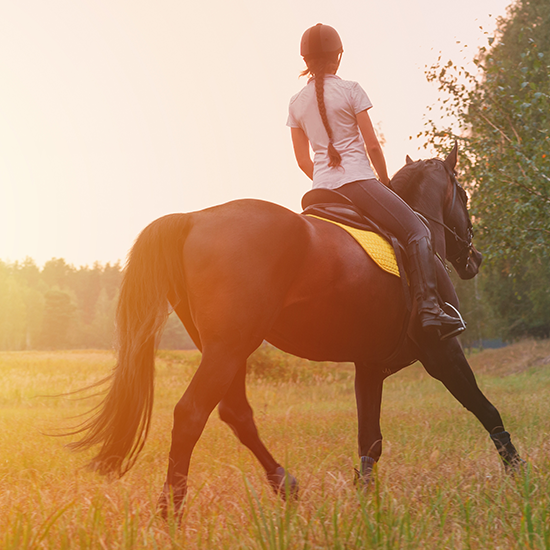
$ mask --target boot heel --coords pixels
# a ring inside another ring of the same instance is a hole
[[[463,326],[463,330],[465,330],[467,326],[467,325],[463,318],[458,309],[448,302],[444,302],[444,305],[452,310],[452,311],[460,321]]]

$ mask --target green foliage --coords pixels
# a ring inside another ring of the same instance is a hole
[[[173,312],[170,316],[164,329],[159,347],[160,349],[177,350],[188,350],[195,349],[195,345],[185,329],[183,325],[175,313]]]
[[[507,261],[496,262],[494,266],[486,271],[483,278],[484,292],[486,298],[493,308],[499,321],[500,332],[505,339],[511,340],[526,336],[541,337],[547,337],[550,333],[550,288],[547,283],[550,272],[550,258],[542,256],[524,257],[524,264],[518,266],[512,271]]]
[[[69,327],[74,315],[75,307],[69,294],[63,291],[52,289],[44,294],[45,302],[43,322],[42,341],[45,346],[59,349],[67,346],[67,339]]]
[[[441,129],[439,118],[429,120],[425,134],[437,149],[446,148],[453,139],[461,140],[461,153],[465,155],[460,164],[462,179],[468,183],[472,193],[471,208],[476,221],[477,234],[483,241],[485,254],[490,258],[520,259],[524,250],[546,255],[550,243],[550,4],[545,0],[519,0],[511,9],[508,18],[500,21],[498,36],[488,49],[483,48],[475,61],[480,72],[478,77],[451,63],[433,66],[428,73],[428,79],[437,82],[441,93],[440,112],[452,124]]]
[[[29,273],[28,265],[22,266],[21,273],[12,266],[0,261],[0,349],[25,349],[28,342],[37,340],[42,324],[41,320],[44,304],[43,294],[37,291],[35,286],[30,283],[33,278]]]
[[[118,291],[122,278],[122,269],[119,263],[102,265],[96,262],[92,267],[85,266],[78,269],[61,259],[53,258],[40,269],[31,258],[11,264],[0,261],[0,350],[51,349],[111,349],[114,344],[116,307],[118,298]],[[192,349],[194,345],[176,316],[171,315],[160,346],[171,349]]]
[[[550,276],[550,63],[550,3],[546,0],[517,0],[510,9],[507,17],[500,20],[496,37],[491,39],[487,48],[482,48],[475,60],[479,73],[474,75],[450,61],[445,64],[440,62],[428,70],[427,79],[437,83],[441,96],[438,107],[427,124],[423,134],[438,152],[448,150],[450,143],[456,139],[460,142],[460,177],[471,193],[470,207],[476,233],[476,243],[485,255],[485,265],[480,286],[486,309],[495,308],[486,317],[494,316],[503,337],[525,334],[537,335],[550,333],[550,321],[544,311],[550,309],[550,296],[540,287],[545,287]]]
[[[453,281],[461,302],[461,311],[468,325],[468,330],[460,337],[464,346],[477,348],[482,347],[481,341],[488,339],[500,339],[510,342],[526,337],[545,338],[550,337],[550,286],[545,284],[550,270],[550,261],[546,258],[535,256],[525,259],[525,265],[517,266],[512,273],[508,261],[496,261],[478,277],[472,281],[461,281],[457,276],[453,276]]]

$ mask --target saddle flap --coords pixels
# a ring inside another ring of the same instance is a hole
[[[374,232],[389,240],[393,238],[388,232],[383,230],[374,222],[370,219],[347,197],[334,190],[319,188],[310,190],[303,196],[302,201],[303,214],[317,216],[338,223],[361,230]]]

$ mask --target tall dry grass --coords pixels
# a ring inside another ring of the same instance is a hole
[[[478,422],[454,400],[444,388],[415,365],[386,381],[382,415],[384,453],[376,474],[376,487],[367,494],[358,493],[353,483],[353,467],[357,465],[353,373],[350,366],[316,365],[289,360],[291,372],[300,367],[307,373],[296,382],[272,380],[258,372],[249,383],[249,393],[261,434],[267,445],[301,482],[300,501],[286,504],[272,494],[255,459],[236,440],[230,430],[213,415],[194,453],[190,475],[190,490],[181,528],[172,520],[165,522],[154,515],[155,503],[163,482],[169,445],[172,409],[197,365],[198,354],[181,352],[159,353],[155,411],[151,436],[135,468],[123,480],[109,481],[81,469],[87,457],[70,454],[63,446],[66,440],[43,435],[69,423],[65,420],[86,411],[92,403],[72,397],[41,397],[71,391],[107,375],[115,359],[107,352],[0,353],[0,549],[49,548],[137,549],[146,548],[308,549],[527,548],[550,548],[550,467],[548,435],[550,368],[538,357],[545,354],[537,347],[537,360],[530,361],[521,351],[521,370],[512,365],[506,372],[483,372],[483,354],[475,358],[482,388],[500,410],[518,448],[529,464],[524,473],[513,478],[503,475],[494,447]],[[297,375],[282,374],[280,380],[293,380]],[[507,357],[517,352],[508,347]],[[491,364],[499,361],[490,353]]]

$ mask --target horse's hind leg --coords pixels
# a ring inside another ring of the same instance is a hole
[[[426,351],[422,360],[423,365],[429,374],[442,382],[455,398],[468,410],[474,414],[486,429],[494,443],[500,455],[506,470],[514,470],[523,462],[514,446],[511,442],[509,433],[505,431],[503,420],[495,406],[487,399],[478,386],[474,375],[457,340],[439,343]]]
[[[297,496],[298,484],[296,479],[285,471],[283,467],[276,461],[260,439],[253,417],[253,412],[246,395],[245,379],[246,375],[246,364],[243,364],[237,373],[229,389],[221,401],[218,407],[220,418],[229,425],[239,439],[257,458],[265,470],[269,482],[275,491],[285,497],[288,491],[289,495]]]
[[[360,464],[360,468],[358,472],[359,481],[366,486],[370,484],[372,477],[372,469],[382,454],[382,437],[380,425],[380,417],[383,381],[384,377],[381,371],[368,365],[356,363],[355,388],[358,416],[358,437]]]
[[[213,409],[217,406],[230,388],[235,376],[246,360],[247,354],[233,350],[225,346],[205,347],[201,362],[198,369],[184,394],[175,407],[171,446],[169,456],[169,465],[165,486],[159,502],[160,511],[165,515],[171,498],[173,498],[174,508],[178,513],[181,509],[187,489],[187,479],[191,455],[195,445],[198,440]]]

